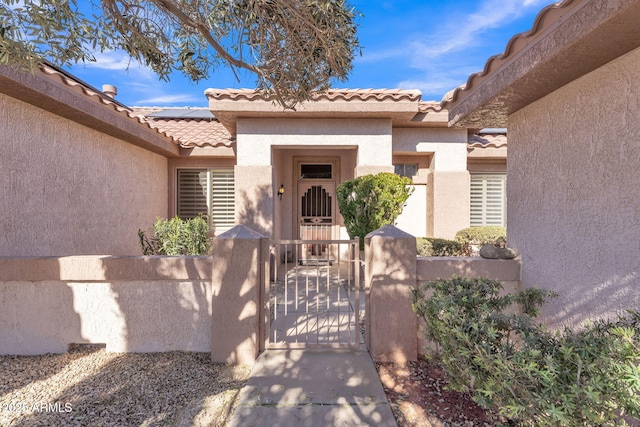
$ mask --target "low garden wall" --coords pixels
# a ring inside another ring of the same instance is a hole
[[[365,239],[366,268],[365,277],[365,286],[368,310],[366,316],[367,345],[374,360],[402,363],[412,360],[417,360],[418,354],[425,354],[428,345],[419,328],[423,326],[411,309],[412,300],[411,289],[426,282],[441,278],[449,278],[453,275],[468,277],[481,277],[501,281],[505,286],[504,292],[512,292],[520,288],[520,260],[511,260],[485,259],[477,257],[438,257],[420,258],[416,256],[416,241],[414,237],[392,226],[386,226],[369,234]]]
[[[520,290],[520,261],[516,259],[507,260],[499,259],[486,259],[478,257],[430,257],[426,258],[417,258],[416,269],[416,281],[418,286],[427,282],[442,278],[449,278],[454,275],[474,278],[481,277],[500,281],[504,286],[503,293],[512,293]],[[423,320],[419,318],[417,334],[418,339],[417,350],[418,354],[424,354],[433,349],[433,345],[426,340],[421,329],[426,326]]]
[[[70,344],[105,344],[108,351],[123,352],[156,352],[173,350],[207,352],[211,350],[211,283],[212,257],[169,257],[151,256],[129,257],[101,256],[70,256],[66,257],[21,258],[0,258],[0,354],[37,354],[66,352]]]

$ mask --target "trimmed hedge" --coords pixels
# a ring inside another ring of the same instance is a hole
[[[494,245],[498,247],[506,247],[506,228],[501,226],[482,226],[480,227],[471,227],[460,230],[456,233],[455,240],[462,245],[462,254],[468,256],[474,255],[471,245],[476,245],[481,246],[487,244]]]
[[[345,227],[350,238],[360,237],[360,249],[364,250],[364,237],[369,233],[376,230],[385,225],[394,224],[397,218],[401,213],[408,199],[413,191],[412,182],[410,178],[400,176],[393,173],[382,172],[375,175],[369,174],[345,181],[337,187],[336,192],[339,209],[344,221]]]
[[[416,239],[418,256],[426,257],[441,256],[459,256],[461,253],[462,245],[456,241],[437,238],[426,238],[422,237]]]

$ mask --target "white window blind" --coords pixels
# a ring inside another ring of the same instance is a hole
[[[212,169],[179,169],[177,175],[178,179],[177,192],[177,215],[183,219],[195,217],[199,215],[205,215],[208,219],[210,226],[221,228],[233,227],[234,223],[235,202],[234,197],[234,173],[233,168],[214,168]]]
[[[235,221],[234,174],[233,168],[217,168],[210,170],[211,184],[211,218],[212,224],[216,227],[232,227]]]
[[[475,226],[495,225],[500,226],[506,226],[506,175],[502,174],[487,174],[483,175],[475,174],[471,174],[471,204],[470,208],[471,212],[470,225]]]
[[[208,215],[208,202],[207,198],[208,192],[208,175],[207,170],[197,169],[183,169],[178,171],[177,214],[180,218],[187,219],[196,217],[200,214],[204,215]]]

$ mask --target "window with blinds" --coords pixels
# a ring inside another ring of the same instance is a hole
[[[393,164],[394,168],[394,173],[401,176],[410,178],[418,174],[418,163],[412,163],[410,164]]]
[[[178,169],[177,174],[177,215],[183,219],[192,218],[201,215],[207,216],[210,226],[217,228],[225,228],[234,226],[235,201],[234,196],[234,173],[233,168],[214,168],[210,169]]]
[[[471,204],[470,208],[471,212],[470,224],[472,227],[477,226],[495,225],[500,226],[506,226],[506,175],[502,174],[471,174]]]

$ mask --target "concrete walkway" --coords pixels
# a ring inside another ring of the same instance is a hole
[[[371,357],[366,350],[318,349],[301,350],[268,350],[261,354],[253,367],[249,380],[238,396],[239,402],[227,425],[232,427],[263,426],[397,426]]]

